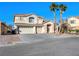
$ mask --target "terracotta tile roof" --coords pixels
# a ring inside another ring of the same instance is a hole
[[[17,14],[14,16],[26,16],[26,17],[31,15],[33,14]]]
[[[38,16],[37,17],[42,19],[44,17]]]
[[[79,19],[79,16],[74,16],[78,19]]]
[[[49,22],[51,21],[43,20],[43,24]]]
[[[27,16],[25,17],[32,15],[36,15],[34,14],[17,14],[14,16]],[[41,18],[42,18],[44,17],[38,16],[36,17]]]

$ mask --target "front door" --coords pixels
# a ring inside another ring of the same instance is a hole
[[[47,25],[47,33],[50,33],[50,26],[52,25]]]

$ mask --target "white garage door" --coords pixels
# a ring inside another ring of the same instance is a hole
[[[42,33],[42,28],[43,27],[39,26],[37,28],[37,34]]]
[[[33,27],[20,27],[19,30],[20,32],[18,33],[23,34],[33,34],[34,32],[33,31]]]

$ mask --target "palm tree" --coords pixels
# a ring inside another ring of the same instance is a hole
[[[65,12],[67,8],[68,7],[62,4],[59,5],[60,15],[60,30],[62,30],[61,25],[63,24],[62,17],[63,12]]]
[[[55,34],[56,22],[56,10],[58,10],[58,5],[54,3],[52,3],[50,7],[50,10],[53,12],[54,16],[54,32]]]

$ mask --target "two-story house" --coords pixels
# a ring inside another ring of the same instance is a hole
[[[6,24],[0,21],[0,34],[3,34],[1,35],[6,34],[7,34],[8,29],[11,30],[11,28]]]
[[[48,33],[53,33],[54,31],[54,27],[53,29],[54,26],[52,22],[46,21],[41,17],[34,14],[18,14],[14,16],[14,22],[17,27],[19,35],[20,34],[35,34]]]
[[[68,23],[70,26],[71,30],[79,30],[79,16],[76,16],[68,18]]]

